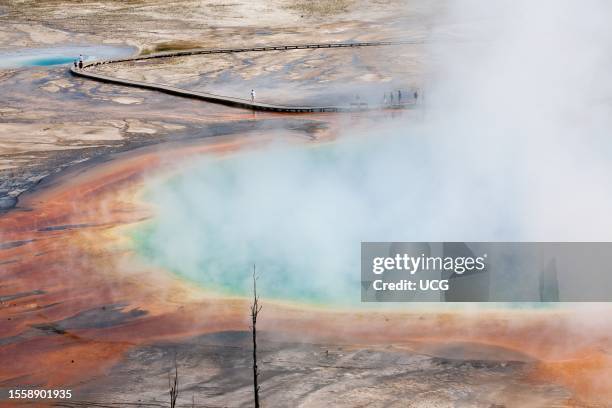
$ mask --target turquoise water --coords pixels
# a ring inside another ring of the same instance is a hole
[[[39,66],[44,67],[50,65],[57,65],[68,64],[72,63],[75,59],[74,57],[44,57],[42,58],[36,58],[29,61],[27,65],[34,66]]]
[[[150,186],[146,198],[158,208],[157,217],[136,231],[133,236],[138,251],[143,258],[213,291],[230,295],[245,295],[251,292],[251,276],[253,265],[257,265],[259,290],[267,298],[322,304],[354,304],[360,301],[359,240],[354,238],[358,231],[338,225],[349,221],[333,214],[332,200],[342,206],[345,199],[332,194],[332,186],[321,185],[315,181],[333,180],[338,174],[337,159],[343,148],[329,146],[314,148],[286,148],[236,155],[222,160],[205,158],[186,168],[184,172],[162,184]],[[353,159],[342,172],[355,171],[365,152],[365,146],[352,148]],[[352,195],[353,188],[345,184],[346,194]],[[309,178],[316,183],[308,188],[305,182]],[[317,201],[308,197],[312,194],[320,196]]]
[[[483,213],[483,208],[491,208],[490,203],[471,193],[474,213],[459,212],[469,220],[488,220],[480,230],[474,222],[457,224],[452,208],[457,202],[446,199],[448,189],[457,190],[457,179],[450,176],[454,169],[436,165],[428,148],[417,139],[396,144],[391,138],[385,148],[373,138],[313,147],[271,147],[261,151],[240,153],[224,158],[202,157],[168,180],[149,182],[145,198],[158,210],[154,218],[134,231],[133,238],[137,252],[145,260],[215,292],[231,295],[250,295],[252,288],[251,276],[253,265],[257,266],[259,292],[265,298],[339,307],[354,307],[361,304],[360,271],[360,242],[365,241],[437,241],[461,236],[474,239],[494,237],[501,231],[512,231],[510,227],[515,221],[511,211],[501,205],[489,219]],[[491,303],[478,306],[488,308],[548,309],[551,305],[526,303],[508,304]],[[388,307],[412,309],[419,306],[414,303],[371,304],[367,307]],[[463,308],[471,305],[448,305],[428,303],[420,306],[428,308]],[[502,199],[503,203],[513,208],[512,200]],[[513,232],[506,232],[505,238],[515,236]]]
[[[135,232],[133,236],[139,253],[147,260],[215,292],[230,295],[248,295],[252,288],[251,276],[254,263],[257,268],[259,291],[268,298],[305,302],[312,304],[353,304],[359,301],[359,242],[353,242],[348,252],[344,249],[343,261],[348,263],[341,268],[325,265],[333,258],[331,253],[312,241],[303,224],[291,226],[290,219],[280,220],[292,215],[279,207],[284,207],[295,198],[283,192],[288,186],[288,179],[281,180],[271,175],[257,174],[244,167],[246,162],[267,173],[263,164],[266,154],[250,154],[246,160],[243,155],[222,160],[204,160],[188,170],[163,184],[152,188],[147,197],[161,209],[155,219]],[[316,148],[301,152],[291,151],[290,155],[295,154],[322,169],[333,166],[335,151],[331,148]],[[244,178],[249,173],[258,179],[263,178],[269,180],[257,191],[247,188],[250,181]],[[262,203],[262,194],[278,204]],[[333,268],[336,275],[326,273]]]
[[[29,48],[17,50],[4,51],[0,51],[0,69],[29,67],[40,66],[50,66],[70,64],[82,54],[85,60],[104,59],[126,57],[133,54],[136,49],[126,46],[97,45],[87,45],[83,46],[73,46],[38,48]]]
[[[75,59],[74,57],[43,57],[41,58],[37,58],[30,60],[27,64],[30,66],[48,66],[57,65],[68,64],[72,63]]]

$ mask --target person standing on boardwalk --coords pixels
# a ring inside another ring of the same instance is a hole
[[[251,91],[251,102],[253,103],[255,100],[255,92],[253,88]]]
[[[402,95],[401,90],[399,90],[397,91],[398,95],[398,103],[401,103]]]

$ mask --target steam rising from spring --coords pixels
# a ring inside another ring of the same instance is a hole
[[[262,273],[262,293],[283,298],[352,302],[359,300],[359,246],[361,241],[566,241],[610,240],[612,236],[612,191],[609,180],[612,79],[610,79],[612,35],[608,20],[612,5],[604,1],[500,1],[451,1],[430,34],[422,105],[419,115],[405,115],[379,123],[375,130],[348,125],[342,138],[333,144],[311,147],[277,144],[255,152],[247,152],[225,159],[205,157],[190,165],[173,182],[152,186],[150,196],[159,213],[143,237],[143,246],[156,262],[209,286],[241,292],[249,279],[249,267],[256,262]]]

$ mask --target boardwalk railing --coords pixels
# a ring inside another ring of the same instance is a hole
[[[124,79],[97,73],[91,69],[97,66],[152,59],[199,55],[236,53],[245,52],[259,52],[304,49],[339,48],[344,48],[412,44],[418,44],[422,42],[412,41],[382,41],[378,42],[361,42],[289,45],[269,46],[246,48],[220,49],[195,49],[164,52],[125,58],[96,61],[85,64],[81,70],[71,65],[70,71],[74,75],[98,81],[158,91],[173,95],[207,101],[228,106],[263,111],[286,112],[330,112],[355,111],[355,106],[294,106],[262,103],[245,99],[189,90],[167,85]],[[401,108],[412,106],[408,104],[397,104],[392,107]],[[360,105],[359,110],[369,109]]]

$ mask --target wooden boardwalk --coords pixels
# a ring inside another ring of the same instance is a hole
[[[225,49],[195,49],[158,53],[126,58],[97,61],[84,64],[83,70],[71,66],[70,70],[73,75],[87,78],[98,81],[152,90],[178,96],[201,100],[233,107],[262,111],[296,113],[333,112],[357,111],[373,109],[364,104],[345,106],[294,106],[262,103],[255,101],[203,92],[188,90],[167,85],[124,79],[96,73],[93,68],[103,65],[152,59],[177,57],[197,55],[220,54],[247,52],[260,52],[305,49],[343,48],[412,44],[417,44],[421,42],[411,41],[383,41],[379,42],[360,42],[288,45]],[[393,108],[406,108],[413,105],[406,103],[392,105]]]

